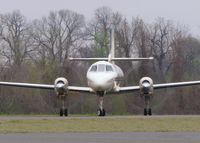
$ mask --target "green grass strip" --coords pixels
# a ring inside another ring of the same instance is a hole
[[[200,132],[200,117],[188,117],[174,118],[170,117],[150,118],[139,117],[121,118],[98,118],[72,118],[57,120],[48,119],[34,120],[0,120],[0,133],[22,133],[45,132],[52,132],[50,133],[57,132]]]

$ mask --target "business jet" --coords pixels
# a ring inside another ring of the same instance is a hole
[[[138,91],[140,92],[140,96],[144,98],[145,102],[144,115],[152,115],[152,111],[150,105],[150,101],[153,96],[153,92],[157,89],[177,87],[197,85],[200,84],[200,81],[177,82],[173,83],[154,84],[152,79],[149,77],[144,77],[140,79],[138,86],[131,86],[121,87],[120,84],[121,80],[124,76],[124,74],[120,67],[115,64],[115,61],[138,61],[153,60],[153,57],[145,58],[115,58],[114,34],[114,30],[112,28],[111,33],[111,50],[108,58],[69,58],[69,60],[74,61],[97,61],[90,66],[87,72],[88,87],[71,86],[66,78],[62,77],[57,78],[53,84],[36,84],[28,83],[6,82],[0,82],[0,86],[9,86],[29,88],[46,89],[50,90],[54,90],[58,98],[62,100],[62,106],[60,109],[60,116],[68,116],[68,110],[66,106],[66,98],[69,94],[69,92],[79,92],[92,93],[97,95],[98,99],[98,105],[97,116],[105,116],[106,112],[103,106],[103,99],[106,94],[110,94],[117,93],[117,94],[129,92],[134,93],[132,92]]]

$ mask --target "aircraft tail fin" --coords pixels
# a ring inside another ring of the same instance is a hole
[[[115,36],[114,27],[112,27],[110,33],[110,53],[108,57],[109,58],[69,58],[69,60],[76,61],[107,61],[114,64],[114,61],[140,61],[151,60],[155,59],[153,57],[141,58],[123,58],[125,57],[121,58],[115,58]]]
[[[111,60],[115,58],[115,34],[114,27],[112,27],[110,33],[110,53],[108,57],[108,61],[113,63],[115,62],[111,62],[114,60]]]

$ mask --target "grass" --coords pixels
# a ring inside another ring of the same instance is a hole
[[[200,132],[200,117],[182,117],[178,118],[170,117],[162,117],[156,118],[146,117],[148,118],[140,117],[123,117],[117,118],[119,117],[106,117],[100,118],[96,117],[92,118],[81,118],[75,117],[64,119],[59,120],[55,119],[44,119],[30,120],[26,119],[20,120],[0,120],[0,133],[22,133],[45,132],[52,132],[50,133],[59,132],[178,132]]]

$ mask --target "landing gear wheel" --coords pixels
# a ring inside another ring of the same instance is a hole
[[[99,108],[97,111],[97,115],[100,116],[101,116],[101,110]]]
[[[63,116],[64,111],[61,107],[60,110],[60,116]]]
[[[106,113],[104,109],[103,110],[99,109],[97,111],[97,115],[100,116],[105,116]]]
[[[64,109],[64,115],[67,116],[68,116],[68,109]]]
[[[144,116],[147,116],[147,110],[148,109],[144,108]]]
[[[150,107],[148,111],[149,116],[153,115],[152,114],[152,111]]]
[[[102,111],[102,116],[105,116],[106,113],[104,109]]]
[[[147,109],[148,108],[144,108],[144,116],[148,116],[147,115],[151,116],[152,114],[152,112],[151,108]]]

